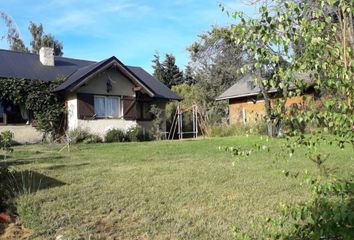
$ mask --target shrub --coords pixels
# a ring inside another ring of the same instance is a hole
[[[7,130],[0,133],[0,147],[4,152],[4,160],[6,160],[7,153],[11,152],[13,151],[12,144],[14,134],[10,131]]]
[[[281,204],[280,209],[280,216],[272,218],[266,218],[265,222],[260,225],[260,230],[264,239],[344,239],[352,239],[354,231],[353,227],[354,221],[353,213],[354,209],[353,203],[354,199],[354,184],[353,179],[344,179],[328,180],[321,182],[317,179],[307,180],[312,192],[312,197],[308,200],[302,203],[289,205],[285,204]],[[250,233],[235,227],[234,232],[236,239],[256,239],[260,237],[255,233]]]
[[[150,133],[146,131],[144,131],[144,129],[138,126],[137,126],[129,129],[126,134],[126,139],[127,141],[138,142],[145,141],[149,141],[153,138],[150,135]]]
[[[124,142],[128,140],[125,133],[122,130],[118,129],[112,129],[108,131],[107,132],[105,136],[105,141],[108,142]]]
[[[78,128],[76,128],[76,129],[68,131],[66,134],[66,141],[73,144],[78,143],[95,143],[102,142],[102,139],[98,136],[91,133],[86,129]]]
[[[216,125],[212,126],[208,126],[206,132],[207,136],[212,137],[218,137],[237,136],[251,134],[265,134],[266,132],[266,126],[262,121],[258,121],[258,122],[251,124],[242,124],[242,123],[230,125],[224,124]]]
[[[155,140],[161,140],[163,137],[163,132],[161,131],[161,127],[163,123],[164,119],[163,114],[164,116],[163,110],[157,106],[156,105],[152,105],[150,111],[150,113],[152,113],[154,117],[152,124],[151,134],[152,134]]]
[[[85,138],[82,142],[86,144],[96,143],[100,143],[104,141],[102,139],[100,136],[92,134],[91,134]]]

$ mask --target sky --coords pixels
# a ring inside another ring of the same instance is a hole
[[[140,66],[152,73],[151,62],[154,54],[158,52],[162,58],[167,53],[171,53],[176,56],[176,63],[182,70],[188,62],[189,56],[186,48],[198,39],[199,34],[207,32],[211,26],[222,26],[234,23],[233,19],[220,10],[219,4],[223,4],[228,10],[243,11],[249,15],[254,14],[256,7],[249,5],[243,0],[103,0],[0,0],[0,11],[5,11],[16,23],[24,41],[29,47],[30,35],[27,28],[30,21],[43,24],[45,32],[53,34],[55,38],[63,42],[64,46],[63,52],[65,57],[93,60],[99,61],[114,55],[126,65]],[[4,23],[0,21],[0,36],[6,34],[6,29]],[[0,43],[0,48],[7,49],[8,45],[5,38]]]

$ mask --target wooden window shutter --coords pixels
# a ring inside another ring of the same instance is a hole
[[[95,114],[94,107],[94,96],[93,94],[83,93],[77,93],[77,104],[78,118],[81,119],[93,119]]]
[[[133,97],[128,96],[124,96],[122,99],[123,103],[123,118],[129,120],[136,120],[137,118],[137,108],[136,99]]]

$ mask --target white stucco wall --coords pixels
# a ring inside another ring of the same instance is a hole
[[[72,96],[68,97],[67,103],[67,107],[68,125],[68,130],[72,130],[77,128],[78,126],[78,118],[77,103],[76,94],[74,95],[70,95]]]
[[[103,95],[127,96],[134,96],[135,94],[133,90],[134,84],[126,77],[116,69],[108,69],[103,72],[98,74],[91,79],[84,85],[77,89],[77,92],[84,93],[89,93]],[[107,92],[107,80],[111,80],[112,89],[108,94]]]
[[[37,143],[41,142],[43,136],[41,132],[37,130],[33,127],[29,125],[4,125],[0,126],[0,132],[4,131],[9,130],[14,134],[14,136],[13,140],[18,143],[23,144],[28,144]]]
[[[81,129],[85,129],[92,133],[97,135],[103,138],[108,130],[115,129],[120,129],[124,131],[126,131],[131,128],[137,126],[137,122],[135,121],[126,120],[122,119],[106,119],[86,120],[82,120],[78,119],[78,125]]]

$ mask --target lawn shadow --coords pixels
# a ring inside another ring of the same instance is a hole
[[[68,167],[77,167],[89,165],[89,163],[87,162],[83,162],[85,163],[69,164],[57,164],[46,167],[44,167],[44,169],[51,170],[55,170]]]
[[[52,162],[56,160],[59,160],[65,158],[62,156],[52,156],[50,157],[39,157],[27,158],[10,160],[0,161],[0,166],[13,166],[29,164],[34,162],[43,163]],[[1,156],[0,154],[0,158],[1,160]]]
[[[66,183],[37,172],[33,171],[26,170],[24,171],[18,171],[12,172],[8,174],[8,185],[10,189],[12,197],[14,197],[23,194],[30,193],[34,193],[38,191],[50,188],[62,186],[66,184]]]
[[[0,155],[0,161],[5,161],[12,158],[11,154],[6,155],[6,160],[4,160],[5,158],[5,156],[2,152]]]

